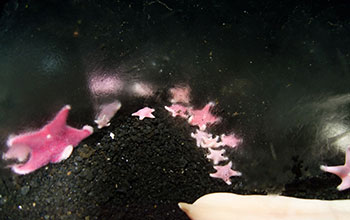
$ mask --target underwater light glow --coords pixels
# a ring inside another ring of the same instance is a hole
[[[346,124],[339,122],[329,122],[324,125],[324,126],[322,130],[322,135],[324,135],[327,139],[327,144],[331,146],[335,146],[340,150],[344,152],[345,152],[350,142],[350,135],[349,128]]]

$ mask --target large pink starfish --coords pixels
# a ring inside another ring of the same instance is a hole
[[[231,160],[227,165],[221,166],[214,166],[214,170],[215,169],[218,171],[215,173],[211,173],[210,176],[215,178],[219,178],[223,180],[229,185],[231,185],[230,177],[233,176],[241,176],[241,173],[237,171],[231,169],[232,165],[232,164]]]
[[[341,184],[336,188],[340,191],[350,188],[350,146],[346,151],[346,155],[345,164],[341,166],[326,166],[324,165],[320,166],[321,170],[332,173],[340,177],[342,180]]]
[[[155,118],[155,116],[151,113],[155,111],[156,110],[148,107],[145,107],[141,109],[134,113],[132,113],[132,116],[138,116],[140,121],[141,120],[142,120],[147,117],[148,118]]]
[[[3,156],[4,159],[16,159],[20,162],[24,162],[30,152],[30,157],[28,161],[23,164],[23,163],[11,165],[13,172],[20,174],[27,174],[49,163],[49,162],[56,163],[68,158],[72,152],[74,146],[77,146],[81,140],[93,133],[93,129],[91,126],[85,125],[81,130],[68,126],[66,122],[71,107],[67,105],[61,109],[54,119],[38,131],[30,132],[10,137],[7,142],[9,149]]]
[[[197,126],[201,129],[199,130],[205,130],[207,125],[211,125],[220,121],[221,119],[218,117],[213,115],[210,111],[210,110],[215,104],[212,102],[210,102],[201,109],[199,110],[192,110],[190,113],[191,117],[188,120],[188,122],[192,125]]]

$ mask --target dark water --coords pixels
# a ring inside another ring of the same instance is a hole
[[[94,104],[99,98],[93,97],[88,86],[89,76],[116,76],[128,84],[137,81],[148,82],[161,92],[181,82],[191,86],[194,106],[201,107],[210,100],[217,103],[216,111],[225,118],[221,125],[211,129],[215,132],[234,132],[243,138],[244,142],[238,153],[237,163],[249,160],[250,164],[241,164],[240,171],[248,174],[247,178],[254,187],[260,182],[269,182],[271,186],[285,182],[291,175],[292,164],[300,164],[300,175],[315,175],[319,173],[319,165],[330,161],[343,162],[343,152],[350,142],[349,130],[350,76],[349,68],[350,30],[350,3],[346,1],[317,1],[307,2],[285,1],[140,1],[47,1],[8,1],[4,6],[1,14],[0,47],[0,133],[4,150],[6,138],[9,134],[41,126],[61,107],[66,103],[72,104],[71,125],[93,124],[94,114]],[[127,105],[134,98],[124,91],[117,98]],[[141,101],[138,107],[144,107]]]

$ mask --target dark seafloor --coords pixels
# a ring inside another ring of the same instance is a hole
[[[192,202],[197,198],[207,193],[223,191],[244,194],[267,194],[271,188],[276,187],[263,182],[256,188],[252,187],[245,176],[232,178],[232,185],[227,185],[221,180],[209,177],[209,173],[214,171],[210,162],[204,158],[205,150],[197,147],[189,134],[194,131],[185,120],[171,117],[160,105],[156,105],[155,119],[145,119],[141,121],[136,117],[131,117],[129,113],[121,110],[113,120],[111,126],[96,132],[76,147],[70,158],[58,164],[51,164],[40,169],[29,175],[21,176],[14,175],[2,176],[1,191],[1,219],[188,219],[185,215],[177,206],[178,201],[185,201]],[[295,160],[285,172],[290,176],[288,183],[283,187],[282,194],[304,198],[332,199],[350,198],[349,192],[337,192],[335,187],[339,180],[335,176],[322,173],[316,176],[305,177],[303,174],[302,161]],[[241,149],[228,154],[238,168],[245,170],[258,168],[252,165],[254,158],[247,158]],[[110,132],[115,134],[114,140],[110,136]]]
[[[138,100],[142,105],[155,107],[155,119],[146,118],[142,122],[136,117],[131,117],[129,112],[121,110],[113,120],[110,127],[98,130],[76,147],[71,156],[66,160],[57,164],[50,164],[28,175],[21,176],[8,174],[2,176],[0,188],[1,194],[1,219],[155,219],[188,219],[176,204],[180,201],[192,202],[203,195],[212,192],[232,192],[242,194],[263,194],[279,192],[283,195],[293,196],[301,198],[334,199],[350,199],[349,191],[337,192],[336,185],[340,182],[336,176],[320,172],[314,176],[308,176],[308,167],[303,167],[303,161],[298,160],[296,155],[291,155],[292,161],[284,170],[287,180],[280,176],[274,177],[287,184],[274,185],[270,182],[252,178],[255,169],[264,170],[264,164],[255,163],[261,159],[244,155],[246,144],[241,144],[237,150],[228,151],[227,155],[234,162],[234,166],[243,172],[243,177],[232,177],[232,185],[225,184],[222,180],[209,177],[209,173],[215,172],[211,163],[205,157],[205,150],[196,146],[194,139],[190,137],[190,132],[196,131],[184,119],[171,117],[159,102]],[[115,134],[114,140],[110,137],[111,132]],[[337,161],[342,161],[343,157],[339,157]]]
[[[99,130],[79,144],[68,159],[58,164],[50,164],[32,173],[22,176],[16,175],[6,168],[7,163],[1,160],[0,191],[0,219],[179,219],[188,219],[176,204],[181,201],[192,202],[206,193],[222,191],[243,194],[262,194],[275,193],[302,198],[333,199],[350,199],[350,191],[337,192],[336,187],[341,181],[337,176],[320,171],[319,164],[340,165],[345,161],[342,148],[350,142],[339,144],[338,140],[349,134],[350,90],[349,54],[350,48],[349,1],[114,1],[51,1],[1,1],[0,88],[0,131],[2,151],[6,150],[6,138],[10,134],[37,128],[45,124],[52,114],[65,104],[72,104],[69,123],[77,127],[93,122],[92,100],[83,81],[91,71],[109,71],[147,80],[158,86],[156,96],[147,99],[131,98],[124,94],[119,98],[124,105],[113,119],[110,127]],[[235,169],[243,173],[242,177],[232,177],[232,186],[208,176],[215,170],[205,157],[206,151],[197,147],[190,133],[196,131],[185,120],[171,117],[163,108],[169,104],[168,88],[184,81],[192,87],[193,104],[199,108],[209,101],[217,102],[214,112],[225,120],[209,129],[215,134],[233,131],[243,139],[243,143],[228,153]],[[145,106],[154,107],[156,118],[140,121],[130,114]],[[76,30],[80,37],[73,36]],[[115,133],[114,139],[109,135]]]

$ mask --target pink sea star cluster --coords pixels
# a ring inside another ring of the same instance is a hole
[[[212,114],[210,110],[212,110],[210,109],[216,105],[212,102],[207,103],[202,109],[193,109],[193,107],[189,105],[184,105],[177,103],[173,104],[170,106],[165,106],[164,108],[171,113],[173,117],[179,116],[187,119],[190,125],[197,126],[200,130],[204,130],[209,126],[213,125],[220,122],[221,118]]]
[[[346,151],[346,155],[345,164],[340,166],[326,166],[324,165],[320,166],[321,170],[332,173],[340,177],[342,180],[341,184],[336,188],[340,191],[345,190],[350,188],[350,146]]]
[[[13,171],[18,174],[27,174],[36,170],[37,169],[50,163],[57,163],[68,158],[72,154],[73,147],[77,146],[79,142],[93,133],[93,127],[86,125],[81,129],[77,129],[69,126],[66,123],[71,106],[67,105],[61,109],[52,121],[39,130],[22,134],[15,136],[10,136],[7,142],[9,148],[7,152],[3,155],[3,159],[16,159],[21,163],[10,165]],[[30,153],[30,159],[24,163],[23,163],[27,158]]]
[[[216,173],[210,174],[210,176],[215,178],[219,178],[225,181],[229,185],[231,184],[230,177],[233,176],[241,176],[241,173],[237,171],[231,169],[232,167],[232,160],[224,166],[216,165],[222,161],[226,161],[230,158],[224,156],[226,150],[224,149],[216,150],[221,147],[235,148],[240,142],[241,144],[241,139],[236,138],[234,134],[232,133],[228,135],[222,134],[220,137],[218,136],[213,137],[213,134],[205,132],[206,131],[201,131],[197,129],[195,133],[191,133],[191,136],[196,139],[197,146],[199,145],[200,147],[209,149],[209,154],[207,154],[207,158],[213,161],[214,167],[217,171]]]
[[[29,132],[14,136],[10,136],[7,142],[8,147],[8,151],[2,155],[4,160],[16,159],[18,163],[10,165],[13,171],[18,174],[27,174],[36,170],[50,163],[57,163],[68,158],[73,151],[73,147],[77,146],[79,142],[93,133],[93,127],[86,125],[81,129],[78,129],[68,126],[66,122],[71,107],[67,105],[57,113],[54,119],[38,131]],[[210,177],[222,179],[224,182],[230,185],[232,176],[241,176],[241,173],[232,169],[232,163],[225,154],[227,148],[235,148],[243,141],[233,133],[217,135],[208,132],[207,128],[221,122],[221,117],[214,115],[211,111],[215,104],[210,102],[200,109],[194,109],[190,103],[190,88],[187,84],[186,86],[177,86],[169,90],[171,97],[172,106],[165,106],[165,109],[174,117],[178,116],[187,120],[191,126],[197,127],[196,131],[191,133],[191,137],[195,139],[197,147],[202,147],[208,151],[206,158],[212,162],[216,173],[209,173]],[[123,88],[123,82],[117,78],[110,76],[104,78],[92,77],[89,82],[89,86],[92,93],[97,96],[101,96],[116,93]],[[321,170],[335,174],[341,178],[343,182],[336,188],[339,190],[345,190],[350,188],[350,146],[346,151],[346,155],[345,164],[341,166],[329,166],[321,165]],[[96,122],[99,128],[110,126],[110,120],[121,107],[121,103],[117,100],[108,103],[100,104]],[[153,90],[151,85],[142,83],[136,83],[130,87],[131,92],[136,96],[148,97],[153,95]],[[145,107],[132,114],[132,116],[138,116],[140,121],[146,118],[154,118],[156,117],[152,114],[156,109]],[[114,134],[110,133],[111,138],[114,139]]]
[[[219,136],[207,132],[206,129],[211,126],[220,122],[221,118],[211,113],[211,109],[216,105],[212,102],[210,102],[201,109],[194,109],[190,104],[190,86],[183,86],[181,87],[177,86],[170,89],[172,106],[165,106],[165,109],[170,112],[173,117],[177,117],[178,116],[187,120],[190,125],[198,127],[195,133],[191,133],[191,135],[196,141],[196,146],[208,149],[208,153],[206,157],[213,162],[216,172],[210,174],[211,177],[216,178],[220,178],[228,184],[231,184],[230,177],[235,176],[240,176],[241,173],[232,169],[232,161],[229,161],[225,166],[216,165],[223,161],[226,161],[230,158],[224,156],[226,149],[217,149],[223,147],[235,148],[242,140],[238,138],[232,133],[227,135],[223,134]]]
[[[189,116],[188,121],[191,125],[196,126],[197,126],[201,129],[199,130],[205,130],[208,125],[212,125],[221,121],[221,118],[214,115],[210,112],[210,109],[216,105],[212,102],[207,103],[202,109],[190,111],[190,118]]]

